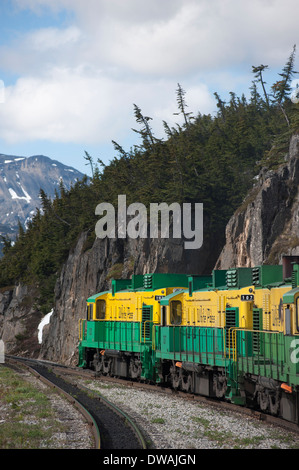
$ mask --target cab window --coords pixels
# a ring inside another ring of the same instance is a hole
[[[167,313],[166,306],[162,306],[161,309],[161,326],[166,326],[167,324]]]
[[[92,320],[93,312],[93,306],[94,305],[90,304],[88,305],[87,306],[86,314],[87,320]]]
[[[297,297],[296,302],[296,327],[298,333],[299,331],[299,297]]]
[[[102,299],[98,300],[97,299],[96,306],[96,319],[98,320],[103,319],[105,318],[106,306],[106,301]]]
[[[174,325],[178,325],[181,324],[182,318],[182,304],[180,301],[176,300],[175,300],[171,302],[170,315],[170,323]]]

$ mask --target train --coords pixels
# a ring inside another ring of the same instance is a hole
[[[78,367],[93,369],[97,375],[113,376],[152,383],[191,393],[222,400],[259,410],[294,423],[299,423],[299,258],[284,257],[282,265],[265,265],[214,270],[210,275],[196,275],[161,273],[132,275],[132,279],[113,279],[109,290],[95,294],[87,299],[86,317],[79,320]]]

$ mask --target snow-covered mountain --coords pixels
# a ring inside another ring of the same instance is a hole
[[[75,169],[43,155],[38,155],[29,157],[11,156],[0,154],[0,235],[5,235],[7,234],[13,238],[18,229],[18,219],[25,228],[26,223],[32,216],[40,205],[39,194],[41,187],[49,197],[54,198],[56,188],[59,192],[59,185],[62,178],[65,187],[69,188],[72,182],[82,179],[83,174]]]

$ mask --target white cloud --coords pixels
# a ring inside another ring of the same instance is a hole
[[[18,74],[26,75],[35,73],[41,75],[50,68],[62,64],[76,65],[78,59],[74,60],[76,50],[80,49],[80,42],[82,39],[82,33],[78,27],[71,26],[64,29],[54,28],[45,28],[30,32],[15,40],[12,45],[8,46],[7,45],[0,47],[0,54],[2,66]]]
[[[0,134],[8,143],[21,142],[27,140],[50,140],[54,142],[93,143],[115,140],[133,127],[139,126],[134,122],[133,109],[133,102],[141,107],[143,112],[153,118],[153,127],[161,136],[162,126],[162,121],[166,120],[171,126],[179,120],[172,114],[177,111],[176,100],[176,83],[165,80],[160,82],[150,81],[145,84],[129,81],[112,79],[98,73],[90,76],[88,72],[84,69],[54,69],[49,77],[27,77],[19,79],[15,85],[7,88],[5,106],[0,107]],[[199,108],[208,113],[213,101],[206,86],[198,85],[189,89],[187,101],[192,112],[196,115]]]
[[[78,62],[87,59],[130,72],[153,75],[170,75],[208,69],[216,70],[222,67],[229,67],[241,61],[252,65],[261,60],[269,60],[276,65],[280,65],[298,38],[297,29],[297,14],[299,9],[297,0],[252,0],[248,2],[237,0],[156,0],[147,1],[136,0],[19,0],[19,6],[35,8],[45,6],[55,9],[69,8],[75,13],[76,23],[73,33],[78,34],[79,29],[85,36],[77,55]]]
[[[47,28],[38,30],[29,34],[28,33],[26,47],[30,50],[41,52],[47,52],[54,49],[56,50],[61,47],[65,47],[69,45],[73,45],[79,41],[81,33],[79,29],[75,26],[71,26],[71,27],[61,30],[57,28]]]
[[[186,91],[186,100],[193,114],[213,112],[216,107],[212,92],[227,88],[234,91],[234,85],[250,79],[251,65],[267,64],[271,67],[283,66],[297,38],[298,5],[297,0],[253,0],[249,2],[237,0],[154,0],[148,1],[131,0],[14,0],[19,9],[29,8],[41,15],[45,14],[44,6],[57,12],[65,7],[74,13],[64,25],[37,29],[24,34],[13,42],[0,48],[0,62],[3,68],[15,72],[19,77],[15,83],[5,89],[5,102],[0,105],[0,137],[10,142],[21,142],[26,140],[45,139],[57,142],[80,142],[93,143],[111,141],[134,126],[133,103],[138,104],[146,114],[159,121],[175,122],[176,100],[175,92],[178,81]],[[152,124],[160,129],[161,124]],[[238,76],[234,73],[238,68]]]
[[[115,92],[115,84],[102,77],[91,77],[79,70],[67,69],[53,69],[51,74],[46,77],[27,77],[19,79],[15,86],[7,87],[5,105],[0,110],[1,134],[8,142],[39,139],[47,139],[58,142],[69,141],[77,142],[101,140],[105,135],[105,114],[107,118],[107,126],[109,125],[108,121],[111,116],[109,112],[109,100],[113,91]]]

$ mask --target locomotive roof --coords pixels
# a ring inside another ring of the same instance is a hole
[[[178,295],[188,291],[185,289],[180,289],[164,297],[160,300],[160,305],[165,306],[165,305],[169,305],[169,301]]]
[[[96,301],[97,298],[101,296],[110,292],[112,291],[105,291],[95,294],[87,299],[87,302],[91,303]]]
[[[293,288],[299,285],[299,265],[293,265],[292,279],[288,278],[283,274],[283,265],[261,265],[255,267],[235,268],[220,270],[213,270],[211,276],[203,275],[194,275],[167,273],[153,273],[138,275],[133,275],[131,279],[113,279],[111,290],[98,293],[88,298],[87,302],[95,302],[98,297],[111,292],[113,297],[117,292],[155,291],[162,288],[173,287],[181,289],[183,292],[187,287],[191,296],[193,292],[212,290],[238,289],[249,286],[253,286],[256,288],[271,288],[280,286],[291,282]],[[164,297],[162,305],[166,305],[170,298],[173,298],[179,291]]]

